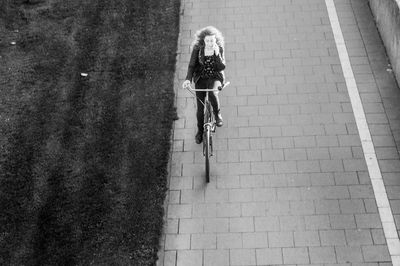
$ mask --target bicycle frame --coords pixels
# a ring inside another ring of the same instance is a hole
[[[193,89],[190,84],[186,87],[189,91],[193,92],[200,91],[205,91],[206,95],[204,101],[199,100],[204,107],[204,126],[203,124],[204,129],[203,134],[204,134],[203,141],[203,155],[205,158],[206,182],[209,183],[209,174],[210,168],[209,157],[213,156],[212,133],[215,133],[216,129],[216,125],[214,116],[213,116],[211,111],[212,107],[209,98],[209,92],[221,91],[225,86],[229,85],[229,81],[222,86],[217,89]]]

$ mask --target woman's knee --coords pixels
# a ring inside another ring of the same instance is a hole
[[[218,89],[218,87],[222,86],[222,85],[221,81],[218,80],[214,81],[213,88],[214,89]]]

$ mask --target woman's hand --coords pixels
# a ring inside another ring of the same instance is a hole
[[[214,48],[214,53],[215,55],[219,55],[219,46],[216,44],[214,44],[213,50]]]
[[[182,86],[184,89],[188,87],[191,83],[191,81],[189,80],[185,80],[182,85]]]

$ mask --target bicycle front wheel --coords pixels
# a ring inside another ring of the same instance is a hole
[[[205,134],[203,142],[205,147],[204,146],[205,164],[205,170],[206,182],[209,183],[210,179],[210,165],[211,147],[211,131],[210,127],[207,127],[205,131]]]

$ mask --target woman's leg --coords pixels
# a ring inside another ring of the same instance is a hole
[[[220,127],[223,125],[223,121],[222,116],[220,110],[220,103],[218,95],[219,93],[220,92],[216,91],[209,94],[210,101],[212,105],[216,121],[217,126]],[[213,89],[218,89],[218,87],[222,86],[221,82],[219,80],[215,80],[213,83]]]

